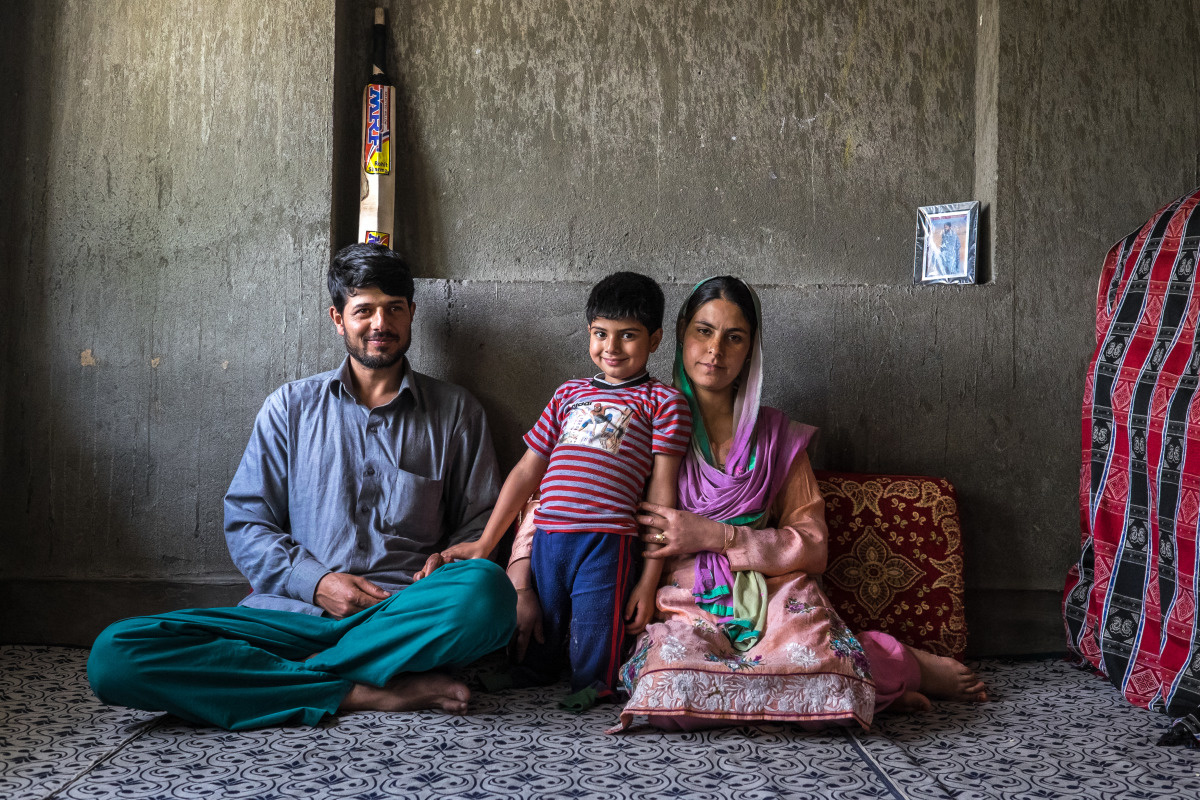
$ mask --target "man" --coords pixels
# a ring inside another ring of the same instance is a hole
[[[88,662],[89,681],[98,697],[108,703],[161,711],[234,730],[298,722],[312,725],[336,711],[440,708],[449,713],[466,713],[468,687],[435,670],[466,664],[507,643],[515,624],[515,594],[502,569],[482,559],[443,565],[437,553],[451,545],[477,539],[499,492],[495,456],[482,408],[464,389],[413,372],[405,357],[411,338],[414,284],[406,264],[394,253],[378,245],[356,244],[340,250],[329,268],[330,316],[349,353],[339,369],[286,384],[266,399],[225,500],[225,532],[231,556],[254,590],[237,608],[195,609],[120,621],[99,635]],[[425,578],[411,583],[418,569]]]
[[[946,276],[957,276],[962,273],[959,265],[960,253],[960,240],[949,222],[944,224],[940,243],[941,275]]]

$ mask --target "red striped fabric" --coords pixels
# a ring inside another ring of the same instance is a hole
[[[1160,209],[1145,225],[1112,247],[1104,261],[1097,298],[1096,348],[1089,366],[1082,417],[1083,453],[1079,495],[1082,535],[1081,557],[1068,573],[1063,600],[1069,647],[1110,678],[1132,703],[1180,717],[1200,710],[1200,641],[1195,610],[1198,581],[1197,527],[1200,520],[1200,339],[1197,335],[1200,301],[1195,280],[1200,249],[1200,194],[1200,189]]]
[[[684,455],[691,435],[691,413],[684,396],[677,390],[652,379],[627,388],[603,388],[587,380],[571,380],[559,387],[534,427],[523,438],[528,447],[550,463],[540,486],[541,502],[535,514],[535,525],[550,532],[588,532],[633,535],[638,531],[633,511],[645,488],[656,454]]]

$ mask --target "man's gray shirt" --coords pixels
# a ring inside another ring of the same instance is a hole
[[[254,588],[241,606],[323,614],[312,602],[317,583],[329,571],[361,575],[389,591],[404,588],[432,552],[479,537],[498,495],[499,480],[494,449],[482,407],[465,389],[414,372],[405,360],[398,396],[384,406],[367,410],[351,393],[349,357],[338,369],[286,384],[268,397],[255,421],[253,433],[225,499],[225,533],[232,559]]]

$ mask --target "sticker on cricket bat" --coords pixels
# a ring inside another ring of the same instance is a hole
[[[366,235],[365,242],[379,244],[385,247],[390,247],[390,234],[386,232],[367,230]]]
[[[390,111],[391,87],[377,84],[370,84],[367,88],[368,121],[365,139],[364,158],[365,172],[369,174],[390,174],[390,142],[391,138]]]

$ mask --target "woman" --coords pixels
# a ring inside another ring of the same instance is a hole
[[[763,721],[793,722],[809,728],[840,724],[869,725],[875,712],[889,706],[907,711],[929,707],[928,696],[975,701],[986,699],[983,683],[960,662],[915,650],[878,631],[852,636],[814,580],[825,569],[827,553],[823,503],[805,449],[814,429],[790,422],[781,411],[761,406],[762,360],[759,305],[751,287],[734,277],[718,277],[700,283],[683,306],[678,321],[675,383],[688,397],[693,413],[693,444],[681,467],[678,511],[643,502],[639,522],[653,529],[642,538],[663,547],[646,557],[666,558],[657,600],[659,620],[643,631],[622,674],[631,696],[621,715],[622,728],[642,714],[656,727],[679,730]],[[537,630],[536,598],[527,590],[518,592],[519,647]],[[519,536],[509,571],[518,589],[529,586],[524,548]]]

